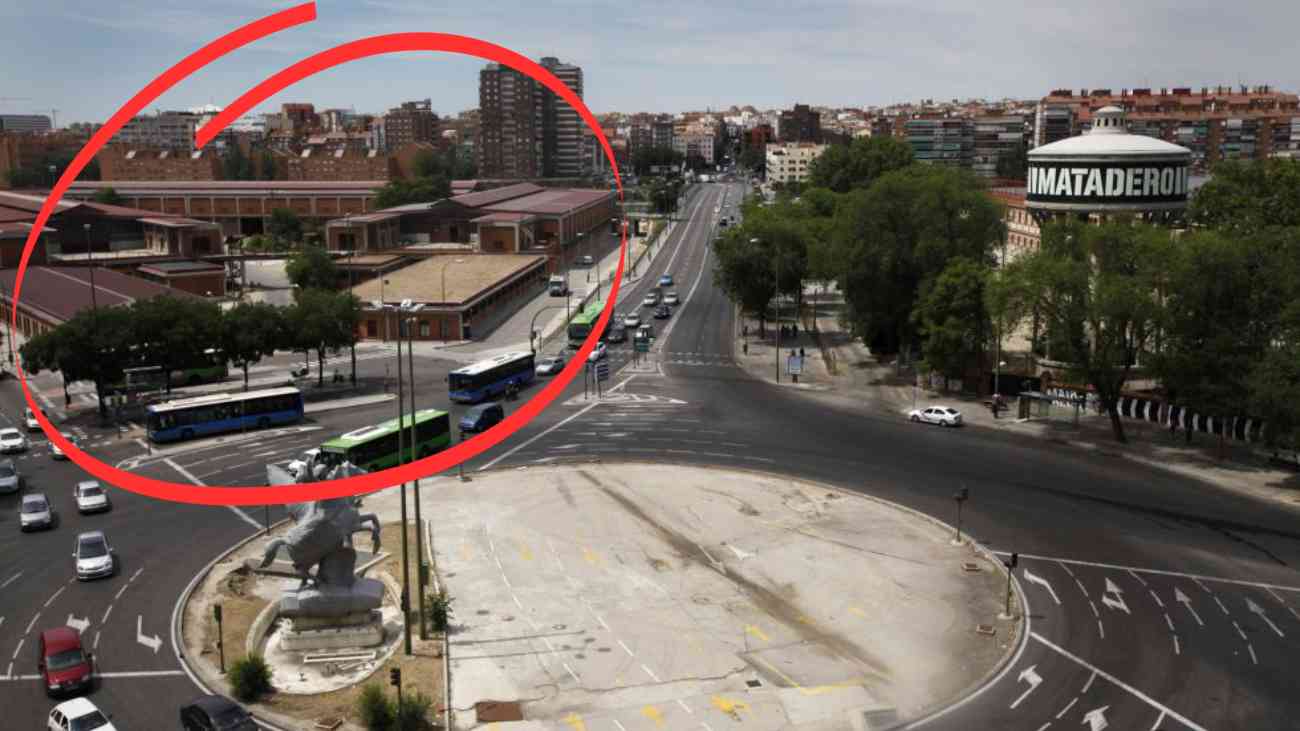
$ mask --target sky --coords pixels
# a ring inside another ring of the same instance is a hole
[[[165,110],[228,103],[252,85],[297,60],[343,42],[367,36],[410,31],[457,33],[492,41],[533,58],[549,55],[584,68],[586,102],[593,112],[682,111],[750,104],[760,108],[785,108],[795,103],[858,107],[924,99],[1037,98],[1056,88],[1119,88],[1269,84],[1284,91],[1300,91],[1295,32],[1300,25],[1300,2],[1241,0],[1234,2],[1108,0],[1037,6],[1009,0],[878,0],[855,2],[657,0],[653,2],[491,1],[438,3],[434,0],[319,0],[315,22],[274,35],[212,64],[159,99],[154,106]],[[104,120],[162,69],[233,28],[298,3],[269,0],[4,0],[0,5],[0,113],[57,113],[57,123]],[[395,55],[350,63],[297,84],[258,107],[269,112],[292,100],[379,113],[405,100],[430,98],[437,113],[447,115],[477,106],[479,58],[429,53]]]

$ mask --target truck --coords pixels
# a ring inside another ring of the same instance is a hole
[[[549,278],[548,285],[548,291],[550,296],[566,296],[569,292],[566,278],[559,275],[554,275]]]

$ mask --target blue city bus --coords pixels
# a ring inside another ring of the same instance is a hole
[[[171,442],[225,432],[297,423],[304,418],[303,398],[299,390],[291,386],[269,389],[235,393],[209,395],[169,401],[148,406],[147,429],[150,440],[156,443]]]
[[[451,401],[473,403],[485,400],[506,392],[512,381],[519,389],[532,382],[535,377],[534,355],[529,352],[511,352],[466,366],[451,372],[448,378]]]

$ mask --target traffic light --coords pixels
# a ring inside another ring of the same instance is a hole
[[[401,672],[400,668],[390,668],[390,683],[395,687],[401,688]]]
[[[1018,553],[1013,552],[1010,556],[1006,564],[1009,569],[1013,569],[1017,567],[1018,563]]]

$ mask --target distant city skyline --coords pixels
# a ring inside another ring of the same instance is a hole
[[[1288,92],[1300,89],[1290,30],[1300,24],[1300,7],[1249,0],[1235,6],[1237,17],[1269,17],[1268,24],[1223,23],[1218,11],[1168,3],[1137,8],[1112,0],[1062,8],[1026,8],[1014,3],[934,3],[921,7],[893,0],[868,2],[782,3],[755,13],[751,4],[721,3],[708,6],[671,0],[651,6],[563,1],[549,4],[497,3],[433,8],[420,0],[321,0],[316,21],[249,46],[207,68],[156,101],[147,111],[227,104],[248,87],[293,62],[338,43],[368,35],[419,30],[467,34],[500,43],[534,59],[551,54],[585,68],[586,102],[593,112],[676,112],[750,104],[758,108],[787,108],[797,102],[818,106],[867,107],[934,99],[1035,99],[1057,88],[1269,85]],[[4,68],[0,113],[57,114],[57,123],[102,122],[163,68],[230,29],[296,3],[240,0],[183,7],[128,0],[109,6],[82,0],[17,0],[0,9],[0,68]],[[354,62],[303,82],[270,99],[258,111],[276,111],[281,103],[299,101],[378,114],[406,100],[429,98],[440,117],[477,107],[479,59],[449,55],[403,54]]]

